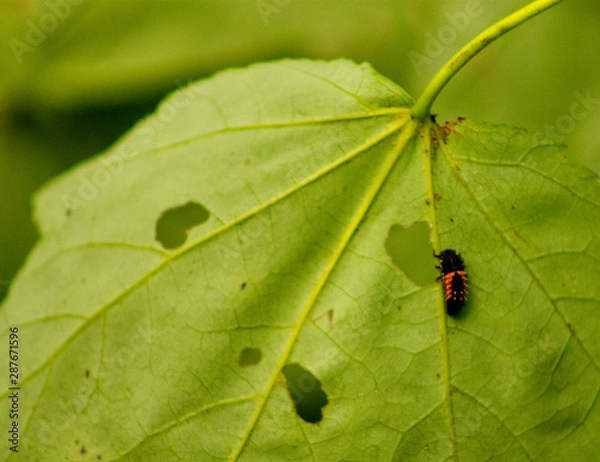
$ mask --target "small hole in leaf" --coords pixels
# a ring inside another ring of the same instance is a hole
[[[240,290],[244,290],[247,286],[247,283],[246,282],[242,282],[240,286]]]
[[[261,350],[256,348],[250,347],[246,347],[241,350],[238,361],[239,365],[243,367],[255,365],[259,363],[262,357]]]
[[[396,225],[391,226],[385,243],[385,247],[393,262],[414,284],[421,286],[426,285],[434,281],[437,276],[434,263],[432,265],[432,249],[430,239],[430,228],[428,224],[424,222],[417,222],[407,227]]]
[[[322,408],[328,404],[327,394],[323,391],[321,382],[310,372],[297,364],[289,364],[284,367],[282,371],[286,379],[288,391],[294,403],[296,411],[299,417],[305,421],[311,423],[316,423],[321,421],[323,417]]]
[[[179,247],[185,243],[189,230],[207,221],[210,215],[207,209],[198,203],[192,202],[188,202],[187,204],[171,208],[164,211],[156,223],[156,240],[160,242],[165,249],[173,249]]]

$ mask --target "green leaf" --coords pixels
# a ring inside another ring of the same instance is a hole
[[[593,460],[598,451],[600,370],[599,261],[600,188],[598,177],[571,161],[563,147],[536,144],[523,130],[464,121],[442,128],[410,119],[411,97],[367,66],[340,60],[331,62],[283,61],[227,71],[174,93],[106,153],[52,181],[36,196],[35,215],[42,236],[1,307],[2,333],[11,325],[19,328],[19,454],[3,451],[3,460],[161,460],[462,460]],[[413,283],[386,245],[392,227],[422,227],[428,223],[433,247],[415,249],[424,267],[435,265],[432,249],[453,248],[463,255],[469,276],[469,302],[456,318],[446,316],[440,282]],[[162,240],[165,226],[185,242]],[[1,412],[6,416],[13,401],[4,398]],[[2,355],[2,370],[8,370],[8,355]]]

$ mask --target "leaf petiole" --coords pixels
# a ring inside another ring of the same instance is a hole
[[[429,116],[432,104],[443,88],[458,71],[470,60],[484,48],[495,40],[514,28],[531,18],[559,3],[564,0],[536,0],[500,21],[487,29],[462,48],[451,60],[446,63],[430,82],[412,109],[412,118],[419,120],[424,120]]]

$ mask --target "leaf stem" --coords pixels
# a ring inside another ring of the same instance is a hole
[[[484,48],[495,40],[522,23],[559,3],[564,0],[536,0],[490,27],[476,37],[459,51],[451,60],[447,62],[430,82],[412,109],[412,118],[419,120],[423,120],[429,116],[431,107],[434,101],[443,88],[458,71],[470,60]]]

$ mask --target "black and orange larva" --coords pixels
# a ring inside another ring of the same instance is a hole
[[[452,316],[458,313],[461,309],[466,301],[467,287],[467,274],[465,270],[465,266],[461,256],[455,251],[451,249],[445,249],[438,255],[434,254],[435,257],[440,259],[440,266],[437,267],[441,269],[442,274],[439,279],[443,279],[447,313]]]

